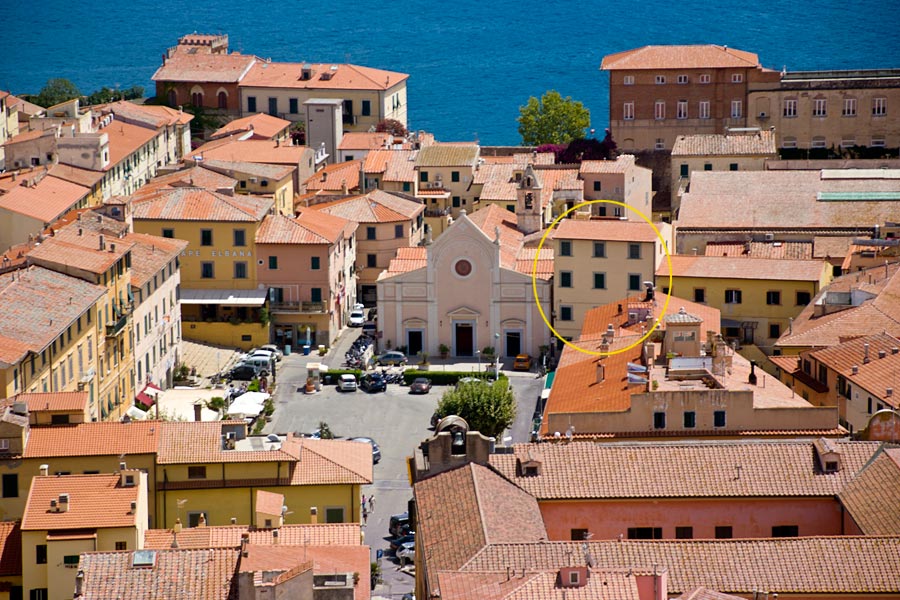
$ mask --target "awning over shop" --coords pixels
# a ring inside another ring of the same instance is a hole
[[[238,289],[183,289],[181,291],[181,304],[212,304],[238,306],[262,306],[267,298],[267,289],[252,289],[248,290]]]
[[[148,407],[152,406],[155,403],[156,399],[162,390],[151,383],[149,383],[136,395],[136,399],[144,405]]]

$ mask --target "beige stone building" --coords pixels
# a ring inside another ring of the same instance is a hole
[[[676,215],[680,202],[681,195],[688,185],[692,171],[763,171],[767,160],[775,160],[778,156],[775,141],[775,133],[770,130],[741,131],[728,131],[723,134],[709,134],[681,135],[677,137],[671,153],[671,168],[673,199],[672,210]]]
[[[474,144],[437,144],[420,149],[415,158],[416,183],[415,194],[426,204],[426,216],[439,218],[443,216],[457,217],[462,209],[472,213],[475,209],[475,197],[472,193],[471,186],[474,171],[479,161],[480,149],[478,145]],[[439,228],[435,232],[439,233],[443,230]]]
[[[638,211],[648,218],[652,218],[652,170],[636,165],[634,155],[619,155],[614,161],[582,161],[578,175],[584,182],[584,200],[592,200],[601,199],[621,202]],[[633,212],[613,205],[598,204],[591,207],[591,214],[598,216],[623,217],[629,221],[640,220],[640,216]]]
[[[900,69],[823,71],[782,72],[779,79],[752,82],[748,88],[748,124],[764,128],[774,127],[780,149],[787,154],[804,155],[797,152],[808,150],[824,158],[830,150],[838,151],[856,146],[866,146],[873,150],[900,147]]]

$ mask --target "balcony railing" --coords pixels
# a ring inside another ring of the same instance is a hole
[[[301,312],[325,312],[326,306],[324,302],[301,302]]]
[[[115,323],[109,324],[106,325],[106,337],[114,337],[123,331],[127,322],[127,314],[123,314]]]
[[[271,310],[281,312],[296,311],[300,309],[301,302],[297,301],[284,301],[282,302],[271,302],[270,305]]]

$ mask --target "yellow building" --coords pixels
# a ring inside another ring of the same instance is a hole
[[[0,527],[0,597],[4,600],[11,600],[15,598],[23,598],[22,591],[21,531],[19,522],[1,522]]]
[[[94,329],[96,338],[98,407],[91,409],[92,417],[105,420],[120,418],[131,404],[134,397],[134,366],[132,320],[133,301],[131,286],[131,253],[134,243],[119,237],[109,236],[84,228],[76,221],[57,232],[30,252],[27,258],[29,264],[37,265],[75,277],[104,288],[105,293],[98,303]]]
[[[133,208],[134,231],[141,233],[186,240],[189,244],[181,259],[182,337],[226,346],[248,348],[270,342],[268,311],[264,306],[269,292],[257,288],[256,233],[264,218],[275,207],[272,198],[228,194],[190,187],[182,188],[160,189],[136,202]]]
[[[27,268],[0,275],[0,357],[0,395],[7,397],[24,392],[53,392],[87,390],[93,414],[96,418],[99,379],[97,374],[98,350],[103,332],[95,325],[104,302],[104,287],[37,266]]]
[[[12,406],[17,403],[22,403],[27,411],[29,425],[63,425],[85,423],[91,420],[89,411],[88,394],[85,390],[75,392],[35,393],[22,393],[5,400],[2,404]],[[20,404],[19,411],[24,407]]]
[[[642,292],[645,280],[652,282],[657,268],[665,262],[665,249],[650,224],[643,221],[623,221],[611,219],[583,221],[565,218],[553,233],[554,261],[554,327],[560,335],[570,340],[581,334],[586,312],[594,308]]]
[[[437,144],[419,149],[414,162],[417,176],[415,195],[424,201],[427,211],[426,216],[450,215],[456,219],[463,208],[470,213],[475,210],[475,199],[471,185],[474,172],[479,160],[480,149],[477,144]]]
[[[832,280],[832,266],[825,260],[799,260],[714,256],[672,256],[672,293],[720,309],[722,316],[722,332],[725,337],[749,344],[755,344],[768,354],[777,340],[788,327],[791,319],[797,316],[810,302],[820,289]],[[656,269],[656,281],[666,294],[670,293],[668,286],[669,266],[664,262]]]
[[[237,180],[236,192],[242,194],[249,194],[269,196],[274,199],[276,211],[289,217],[293,215],[294,179],[295,167],[287,165],[276,165],[208,159],[196,164],[204,168],[227,176]]]
[[[33,480],[22,520],[22,573],[23,587],[29,598],[43,598],[49,600],[64,600],[72,597],[81,553],[93,551],[123,551],[143,548],[144,532],[147,528],[147,474],[139,470],[124,470],[113,474],[49,476],[44,472]]]

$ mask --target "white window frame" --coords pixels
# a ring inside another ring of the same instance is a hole
[[[885,147],[886,144],[884,136],[872,136],[870,147]]]
[[[842,112],[842,116],[847,117],[857,117],[857,99],[848,97],[849,98],[844,98],[843,108]]]
[[[664,150],[665,148],[665,143],[663,138],[656,138],[654,148],[657,150]]]
[[[797,118],[797,108],[798,102],[796,98],[785,98],[783,105],[783,118]]]
[[[731,83],[742,83],[743,81],[743,74],[741,73],[732,73],[731,78]]]
[[[662,85],[666,84],[666,76],[664,75],[656,75],[655,78],[655,83],[658,85]]]
[[[634,120],[634,107],[635,103],[633,102],[625,102],[623,105],[623,120]]]
[[[632,75],[625,75],[623,78],[623,85],[634,85],[634,76]]]
[[[855,137],[850,137],[852,138],[842,138],[840,145],[841,148],[846,148],[851,147],[856,145],[856,141]]]
[[[811,139],[810,148],[826,148],[826,140],[824,136],[816,136]]]
[[[887,102],[887,97],[874,97],[872,104],[872,116],[884,116],[887,114],[887,110],[886,106]]]
[[[711,78],[709,74],[700,74],[699,77],[699,83],[702,84],[709,84],[711,80]]]
[[[813,117],[823,118],[827,116],[827,98],[815,98],[813,101]]]
[[[789,149],[793,149],[797,148],[797,141],[796,137],[790,136],[786,136],[782,141],[782,148]]]
[[[654,104],[654,120],[665,120],[666,116],[666,104],[664,100],[656,100]]]
[[[703,100],[699,102],[699,119],[707,119],[711,118],[710,115],[710,100]]]
[[[678,100],[676,107],[676,118],[683,120],[688,118],[688,100]]]
[[[682,74],[677,76],[677,83],[680,84],[688,84],[689,82],[689,76],[686,74]]]
[[[742,100],[731,100],[731,118],[733,119],[742,118],[743,115],[742,110]]]

